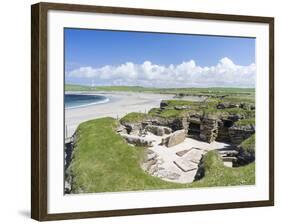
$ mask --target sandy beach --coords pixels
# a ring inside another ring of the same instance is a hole
[[[83,107],[73,108],[69,109],[65,109],[65,123],[66,131],[65,133],[66,137],[70,137],[73,134],[80,123],[88,120],[97,118],[106,117],[120,118],[131,112],[142,112],[146,113],[152,108],[159,107],[161,100],[173,99],[175,95],[171,94],[156,94],[150,93],[128,92],[89,92],[89,94],[94,94],[106,96],[109,100],[108,102],[100,104],[91,105]],[[196,101],[201,100],[197,97],[188,97],[188,100],[192,100]]]
[[[65,123],[67,131],[66,132],[66,137],[69,137],[73,134],[80,123],[88,120],[97,118],[106,117],[120,118],[128,113],[133,112],[148,112],[151,108],[155,107],[159,107],[161,100],[172,99],[175,95],[154,94],[146,93],[139,93],[117,92],[94,92],[90,94],[96,94],[105,96],[110,99],[108,102],[104,103],[69,109],[65,109]]]

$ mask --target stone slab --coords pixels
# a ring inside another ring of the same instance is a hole
[[[193,149],[189,151],[184,157],[190,160],[192,160],[192,161],[197,163],[201,160],[202,156],[202,155],[204,152],[203,150]]]
[[[174,161],[173,161],[175,165],[179,168],[184,172],[188,172],[194,170],[198,168],[198,165],[191,161],[186,158],[180,158],[178,159]]]
[[[229,167],[233,167],[233,163],[228,161],[227,162],[223,162],[224,166]]]
[[[171,147],[181,143],[185,140],[186,135],[185,130],[180,130],[176,131],[170,135],[167,145],[167,147]]]
[[[183,150],[176,152],[176,156],[177,154],[180,158],[181,157],[191,150],[192,149],[186,149],[184,150]]]

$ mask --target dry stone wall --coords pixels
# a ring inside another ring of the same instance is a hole
[[[201,120],[200,131],[200,137],[203,141],[210,142],[208,143],[215,141],[218,135],[218,123],[217,119],[203,118],[202,122]]]
[[[243,141],[248,138],[253,134],[255,133],[255,127],[251,125],[246,125],[248,126],[243,126],[239,127],[235,126],[229,128],[229,134],[231,142],[232,143],[238,145]]]

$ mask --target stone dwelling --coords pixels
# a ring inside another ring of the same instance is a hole
[[[185,129],[186,136],[204,141],[210,143],[216,140],[222,142],[228,142],[237,145],[252,135],[255,131],[255,125],[238,126],[234,123],[242,118],[236,115],[225,117],[205,116],[197,114],[193,114],[191,115],[187,115],[181,118],[163,118],[157,117],[150,119],[144,120],[137,122],[123,122],[122,125],[126,128],[125,133],[132,135],[142,135],[143,132],[148,131],[157,133],[156,135],[162,136],[164,133],[169,132],[168,129],[162,131],[162,127],[167,127],[173,132],[175,131]],[[159,126],[158,130],[155,126]]]

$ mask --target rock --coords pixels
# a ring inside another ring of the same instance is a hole
[[[247,126],[242,126],[238,127],[236,126],[230,127],[228,131],[229,131],[229,135],[230,137],[231,143],[238,145],[243,141],[248,138],[253,134],[255,133],[255,127],[252,125],[245,125]]]
[[[151,154],[147,154],[147,156],[146,160],[148,161],[156,158],[157,155],[154,153],[149,153]]]
[[[158,170],[157,174],[155,175],[161,178],[167,178],[165,179],[175,180],[179,179],[180,176],[181,175],[170,171],[164,170]]]
[[[142,164],[142,166],[143,170],[147,171],[148,173],[149,171],[153,165],[155,165],[157,162],[157,160],[153,159],[151,160],[150,160]]]
[[[181,157],[191,150],[192,149],[187,149],[183,150],[176,152],[176,156],[177,155]]]
[[[126,128],[127,129],[127,133],[128,133],[132,135],[137,135],[139,134],[141,129],[142,129],[142,127],[141,123],[125,123],[124,125]]]
[[[172,129],[167,127],[154,125],[147,125],[145,128],[146,131],[150,132],[155,135],[159,136],[163,136],[165,134],[170,134],[172,131]]]
[[[182,128],[186,131],[186,135],[188,133],[190,121],[189,123],[189,116],[186,116],[182,118]]]
[[[230,120],[233,122],[235,122],[239,120],[244,118],[242,115],[238,114],[234,115],[229,115],[228,118]]]
[[[168,136],[163,138],[162,137],[160,145],[166,145],[166,147],[169,141],[170,136]]]
[[[222,157],[223,162],[232,162],[237,160],[237,158],[235,157]]]
[[[223,149],[221,150],[217,150],[220,156],[221,154],[222,157],[231,156],[229,157],[237,156],[238,155],[238,151],[236,150],[231,149],[233,150]]]
[[[228,108],[239,108],[241,106],[237,104],[230,103],[228,106]]]
[[[191,109],[191,107],[185,106],[175,106],[174,109],[178,110],[182,110]]]
[[[181,143],[185,140],[186,134],[185,130],[180,130],[176,131],[169,136],[168,139],[167,144],[166,142],[167,147],[171,147]]]
[[[165,101],[161,101],[160,104],[160,108],[162,109],[168,106],[168,103]]]
[[[251,106],[253,105],[246,103],[241,103],[239,107],[245,110],[251,110]]]
[[[204,150],[200,150],[192,148],[185,156],[183,159],[187,159],[193,162],[198,164],[200,161],[204,152],[202,151]]]
[[[119,124],[117,128],[116,127],[116,132],[120,133],[127,134],[127,130],[126,127],[120,124]]]
[[[170,172],[164,177],[171,180],[175,180],[179,179],[180,175],[176,173]]]
[[[153,164],[148,171],[149,174],[152,175],[156,172],[158,171],[158,165],[157,164]]]
[[[226,105],[222,103],[220,103],[217,105],[217,109],[225,109],[226,107]]]
[[[234,166],[239,166],[246,165],[254,161],[255,161],[255,150],[248,150],[242,149],[244,148],[240,145],[236,148],[238,149],[237,162],[236,160]]]
[[[201,124],[201,121],[199,117],[193,117],[189,119],[189,122],[195,124]]]
[[[239,104],[229,103],[220,103],[218,104],[217,105],[217,109],[234,108],[238,108],[241,106]]]
[[[121,134],[121,135],[128,143],[133,144],[137,146],[151,147],[152,145],[152,140],[148,140],[148,139],[142,137],[136,136],[125,134]]]
[[[205,117],[201,122],[200,129],[200,139],[209,143],[214,142],[218,135],[218,120],[216,119],[209,118]]]
[[[184,158],[180,158],[174,161],[173,161],[175,165],[179,168],[184,172],[187,172],[197,169],[198,165],[189,160],[185,157]]]
[[[172,133],[172,129],[168,127],[163,127],[164,131],[164,134],[171,134]]]
[[[229,167],[233,167],[233,162],[231,161],[225,161],[223,162],[224,166]]]

